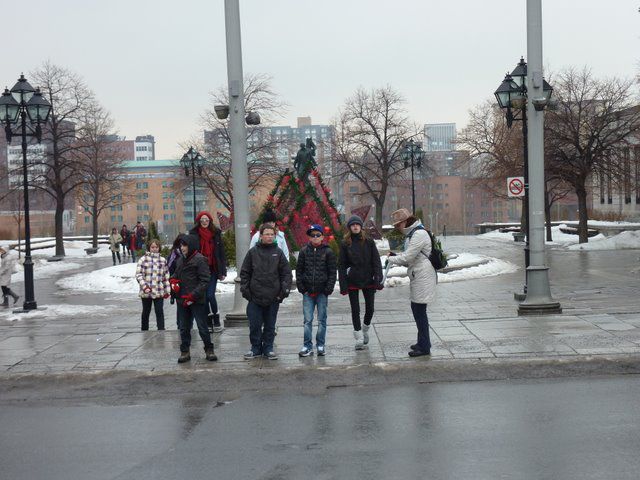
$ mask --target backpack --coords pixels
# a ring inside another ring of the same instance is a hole
[[[428,256],[423,252],[422,252],[430,261],[433,267],[436,271],[440,270],[444,268],[448,265],[447,257],[442,248],[440,240],[439,240],[433,235],[431,231],[425,229],[423,225],[418,225],[407,237],[409,240],[415,231],[420,230],[426,230],[430,238],[431,242],[431,251]]]

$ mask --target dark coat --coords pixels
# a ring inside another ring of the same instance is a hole
[[[350,289],[377,288],[382,280],[382,266],[379,254],[373,239],[365,238],[363,242],[359,239],[354,239],[349,246],[343,241],[340,246],[338,274],[339,278],[340,290],[342,293],[346,292]]]
[[[216,267],[216,271],[210,273],[214,274],[215,272],[217,278],[226,277],[227,273],[226,259],[225,255],[224,246],[222,241],[222,237],[220,229],[215,228],[215,232],[213,236],[214,250],[215,259]],[[189,232],[190,235],[194,235],[198,237],[198,250],[200,243],[200,237],[198,233],[198,226],[194,226]]]
[[[292,282],[292,274],[290,266],[283,252],[274,244],[267,245],[260,243],[250,249],[243,262],[240,273],[240,287],[243,297],[249,301],[261,306],[267,306],[283,300],[288,296]]]
[[[329,295],[333,292],[337,276],[336,267],[336,256],[329,246],[325,244],[315,247],[310,243],[302,248],[297,259],[296,276],[297,287],[300,293],[320,293]]]
[[[177,296],[178,298],[189,293],[193,294],[197,302],[203,305],[206,301],[206,292],[210,278],[209,267],[206,258],[197,252],[199,245],[199,239],[193,235],[186,235],[185,240],[189,248],[187,255],[178,257],[176,268],[171,277],[180,280],[180,290]]]

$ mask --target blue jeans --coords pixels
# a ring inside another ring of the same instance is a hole
[[[426,352],[430,352],[431,345],[427,312],[427,304],[422,304],[411,302],[411,308],[418,331],[417,344],[420,351]]]
[[[214,272],[212,272],[206,293],[206,298],[210,309],[210,313],[214,314],[218,313],[218,308],[215,293],[216,293],[217,279],[217,274]]]
[[[275,302],[269,305],[265,306],[258,305],[249,301],[246,311],[249,322],[251,349],[254,354],[258,355],[273,351],[273,344],[275,336],[275,328],[279,303]]]
[[[317,306],[317,322],[318,324],[316,336],[316,345],[322,348],[325,344],[326,331],[327,309],[328,299],[327,295],[319,293],[317,296],[313,297],[305,293],[303,297],[304,332],[304,347],[311,349],[313,345],[312,340],[312,327],[314,312]]]
[[[183,306],[181,300],[177,300],[177,316],[181,340],[180,351],[185,352],[189,351],[191,342],[191,331],[193,324],[194,316],[196,322],[199,334],[204,344],[205,349],[214,348],[207,324],[207,308],[206,304],[195,303],[187,307]]]

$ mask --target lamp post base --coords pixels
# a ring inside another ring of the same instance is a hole
[[[248,318],[246,314],[246,308],[247,302],[242,296],[240,290],[240,281],[238,276],[235,280],[234,305],[233,310],[226,314],[224,324],[225,328],[244,327],[248,326]]]
[[[548,267],[544,266],[529,266],[527,269],[527,290],[526,297],[523,302],[518,306],[518,315],[536,315],[559,314],[563,312],[560,303],[555,301],[551,296],[550,288],[548,280]]]

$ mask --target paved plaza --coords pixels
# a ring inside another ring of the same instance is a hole
[[[91,305],[108,306],[107,313],[62,315],[58,317],[33,315],[14,321],[0,320],[0,377],[6,380],[29,374],[91,373],[113,371],[160,374],[169,372],[206,371],[225,373],[296,371],[300,369],[331,370],[340,371],[340,367],[415,368],[415,364],[444,369],[460,365],[476,369],[484,366],[517,365],[521,368],[544,362],[548,365],[592,364],[601,360],[623,363],[628,370],[640,366],[640,311],[637,250],[601,251],[568,251],[560,247],[548,247],[552,295],[562,304],[563,314],[543,316],[518,316],[513,293],[521,289],[524,276],[522,268],[514,273],[457,282],[443,283],[438,286],[438,299],[428,308],[432,338],[432,358],[411,359],[407,356],[408,346],[415,342],[416,328],[410,313],[407,286],[388,288],[378,293],[369,349],[361,351],[354,350],[348,300],[336,292],[330,297],[326,357],[299,358],[297,353],[302,343],[301,295],[294,291],[280,309],[276,342],[277,361],[262,359],[247,361],[241,357],[249,347],[248,328],[229,328],[213,337],[219,362],[206,362],[197,332],[193,331],[192,362],[177,365],[179,337],[175,324],[175,307],[165,303],[167,331],[155,331],[153,312],[150,331],[139,332],[140,301],[135,297],[112,294],[84,294],[59,289],[54,283],[57,277],[78,272],[63,272],[54,279],[36,280],[36,298],[39,306],[61,304],[82,306]],[[523,259],[522,245],[469,237],[448,237],[444,244],[450,254],[464,251],[499,258],[521,266]],[[82,271],[110,266],[110,258],[86,258]],[[231,308],[233,297],[227,294],[218,296],[222,315]],[[18,283],[15,290],[22,294],[22,284]]]

